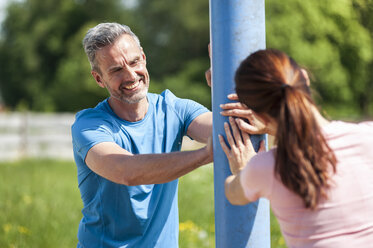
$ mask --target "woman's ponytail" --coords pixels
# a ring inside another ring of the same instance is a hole
[[[321,198],[326,196],[326,191],[328,187],[328,181],[331,169],[335,170],[335,158],[325,139],[312,111],[314,107],[311,99],[301,91],[290,86],[283,89],[284,98],[281,105],[277,123],[276,144],[277,142],[275,172],[280,178],[284,185],[302,198],[306,208],[315,209]]]

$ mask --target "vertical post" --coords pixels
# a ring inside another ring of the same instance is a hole
[[[23,159],[24,158],[29,156],[29,144],[28,146],[29,140],[29,115],[28,111],[23,111],[19,113],[20,120],[19,135],[20,137],[19,152],[18,156]]]
[[[214,154],[215,226],[216,248],[223,248],[231,247],[240,248],[270,248],[270,230],[269,201],[262,199],[244,206],[233,206],[226,200],[224,189],[224,182],[227,176],[231,174],[227,160],[220,146],[217,136],[219,134],[224,134],[223,123],[228,120],[219,114],[221,110],[219,105],[227,102],[227,95],[234,92],[234,74],[241,61],[251,53],[259,49],[265,49],[265,17],[264,0],[210,0],[210,31],[212,54],[212,78],[213,82],[212,91]],[[255,149],[258,149],[260,140],[265,139],[265,135],[260,136],[252,136],[252,141]]]

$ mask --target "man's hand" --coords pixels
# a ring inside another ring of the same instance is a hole
[[[210,67],[207,71],[206,69],[205,76],[206,79],[208,86],[212,87],[210,86],[212,86],[211,75],[211,65]],[[212,59],[211,52],[211,47],[209,43],[208,46],[208,50],[210,61],[211,63],[211,57]]]
[[[206,69],[205,76],[207,83],[207,84],[210,88],[212,84],[211,79],[211,69],[210,67],[207,71]]]
[[[205,163],[213,162],[213,140],[211,135],[208,139],[206,147],[206,151],[208,152],[209,156],[208,161],[209,159],[209,161]]]

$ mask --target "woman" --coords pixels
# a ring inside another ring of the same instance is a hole
[[[277,218],[288,247],[373,247],[373,148],[373,122],[355,124],[338,121],[329,121],[322,117],[310,96],[309,81],[306,71],[300,68],[295,61],[282,52],[275,50],[262,50],[250,55],[240,66],[235,75],[237,97],[240,103],[246,105],[251,111],[242,110],[250,121],[251,126],[239,119],[230,118],[231,133],[228,123],[224,124],[229,148],[221,135],[219,137],[221,145],[229,161],[230,167],[233,175],[227,178],[225,186],[227,199],[233,204],[242,205],[262,197],[269,198],[273,213]],[[248,135],[242,129],[251,133],[267,132],[275,137],[275,147],[267,152],[263,151],[263,143],[258,154],[254,151]],[[223,114],[243,117],[242,113],[234,112],[225,104]]]

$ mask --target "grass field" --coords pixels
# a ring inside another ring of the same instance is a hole
[[[50,160],[26,160],[12,163],[0,163],[0,248],[26,248],[30,247],[41,248],[57,248],[76,247],[77,240],[76,236],[78,224],[81,217],[81,202],[76,177],[76,169],[73,162],[69,162]],[[180,224],[180,248],[209,248],[215,246],[214,235],[214,211],[213,188],[213,169],[211,164],[197,170],[181,178],[179,190]],[[271,247],[280,248],[286,247],[275,220],[271,215]]]

